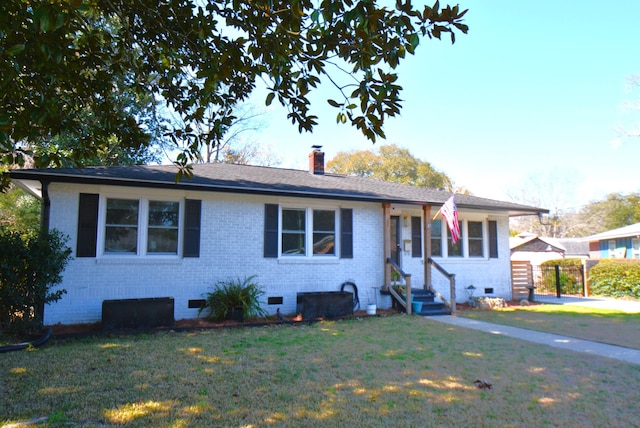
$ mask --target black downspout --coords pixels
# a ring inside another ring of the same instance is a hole
[[[48,181],[41,181],[41,191],[42,203],[41,207],[40,230],[40,235],[44,236],[49,233],[50,221],[50,206],[51,204],[49,196],[48,189],[50,182]]]
[[[48,181],[41,181],[41,195],[42,199],[41,204],[40,233],[40,238],[45,240],[49,232],[50,222],[50,212],[51,202],[49,196],[48,189],[50,182]],[[40,327],[43,327],[44,323],[44,301],[38,303],[35,309],[38,314],[40,322]]]

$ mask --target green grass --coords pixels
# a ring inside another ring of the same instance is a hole
[[[637,404],[640,400],[640,367],[603,358],[585,355],[456,327],[423,318],[400,315],[304,325],[121,336],[55,341],[42,348],[0,355],[0,425],[45,418],[50,426],[169,426],[276,427],[381,426],[407,427],[426,426],[631,426],[637,423]],[[473,383],[478,378],[494,384],[492,389],[477,389]]]
[[[484,311],[479,310],[465,311],[459,311],[458,315],[483,321],[557,334],[636,349],[640,349],[640,313],[628,313],[614,310],[571,305],[542,304],[544,305],[525,306]]]

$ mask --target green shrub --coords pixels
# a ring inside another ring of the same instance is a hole
[[[263,289],[253,280],[257,276],[253,275],[243,279],[237,278],[224,281],[219,281],[215,286],[214,291],[205,293],[205,305],[201,308],[199,313],[206,312],[206,317],[215,320],[221,320],[225,319],[230,311],[241,308],[245,318],[253,318],[267,315],[267,312],[260,306],[260,298],[265,294]]]
[[[582,268],[583,263],[582,259],[576,258],[565,258],[563,259],[559,259],[549,260],[542,263],[541,266],[553,266],[557,265],[563,267],[575,267]]]
[[[602,260],[589,271],[591,294],[596,295],[619,298],[626,297],[640,298],[640,261],[606,260]]]
[[[58,231],[54,230],[42,237],[35,231],[24,232],[12,231],[5,228],[0,228],[0,329],[3,333],[16,334],[22,334],[42,326],[42,310],[45,304],[59,300],[66,291],[62,290],[51,291],[52,287],[62,282],[62,272],[70,259],[71,249],[65,246],[67,238]]]
[[[558,259],[546,261],[541,264],[543,275],[543,283],[539,291],[543,290],[547,292],[555,292],[556,288],[556,281],[555,266],[560,266],[560,285],[562,294],[583,294],[583,276],[582,271],[583,267],[582,260],[577,258],[568,258],[566,259]]]

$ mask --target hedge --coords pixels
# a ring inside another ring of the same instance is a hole
[[[65,245],[67,237],[55,230],[43,236],[34,231],[22,232],[0,227],[0,334],[20,334],[37,328],[43,323],[40,311],[44,305],[59,300],[66,291],[61,289],[52,292],[52,288],[61,283],[63,270],[70,258],[71,250]]]
[[[559,259],[549,260],[542,263],[541,266],[553,266],[558,265],[562,267],[577,267],[582,268],[583,264],[583,260],[579,258],[565,258]]]
[[[589,273],[591,294],[595,295],[619,298],[625,297],[640,298],[640,260],[636,261],[632,260],[611,260],[607,259],[601,261],[591,269]]]

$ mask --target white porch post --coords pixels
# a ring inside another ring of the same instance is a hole
[[[423,216],[424,220],[423,225],[423,236],[424,266],[423,264],[424,272],[424,289],[432,289],[432,284],[431,265],[428,261],[431,256],[431,206],[427,205],[423,205]]]
[[[383,287],[386,288],[391,282],[391,266],[387,263],[387,259],[391,257],[391,248],[390,213],[390,208],[391,208],[389,203],[383,203],[383,224],[384,250],[383,255],[384,253],[383,267],[384,265],[384,283]]]

